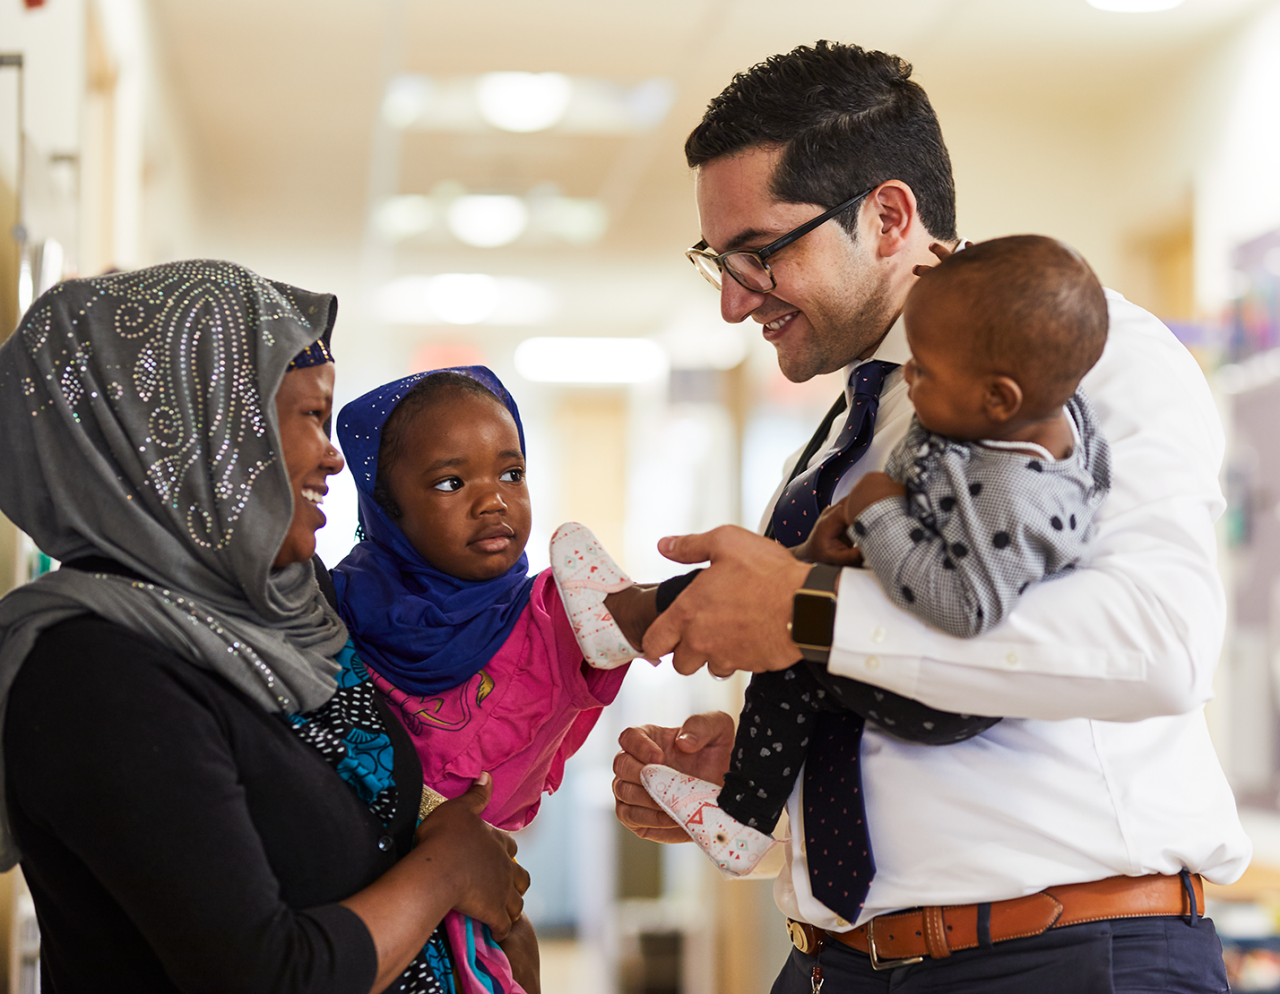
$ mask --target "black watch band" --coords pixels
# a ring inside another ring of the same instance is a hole
[[[836,587],[842,567],[826,564],[817,564],[812,567],[802,587],[795,591],[793,598],[792,620],[789,626],[790,635],[805,660],[827,664],[833,640],[837,603]]]

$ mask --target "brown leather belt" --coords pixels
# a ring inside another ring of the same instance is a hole
[[[815,956],[829,938],[869,955],[875,969],[886,969],[921,961],[924,957],[944,958],[953,952],[1017,938],[1037,935],[1055,928],[1114,918],[1200,915],[1204,910],[1203,884],[1199,875],[1189,875],[1196,903],[1192,909],[1181,876],[1152,875],[1140,877],[1114,877],[1086,883],[1057,886],[1024,897],[985,904],[928,907],[881,915],[848,932],[832,932],[788,919],[788,931],[795,946],[802,952]]]

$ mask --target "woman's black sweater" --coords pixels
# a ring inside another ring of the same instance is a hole
[[[336,903],[369,885],[409,850],[422,786],[420,764],[408,738],[389,712],[382,715],[395,750],[396,816],[386,828],[315,750],[295,737],[283,716],[266,712],[216,675],[113,623],[86,614],[45,630],[16,677],[4,726],[6,799],[41,928],[43,988],[51,994],[102,992],[323,992],[367,994],[376,973],[376,951],[368,930],[354,913]]]

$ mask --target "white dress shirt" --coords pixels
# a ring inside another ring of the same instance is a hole
[[[1225,506],[1217,479],[1225,441],[1205,379],[1189,353],[1155,317],[1109,290],[1110,333],[1103,356],[1082,383],[1112,448],[1113,488],[1097,517],[1097,531],[1085,569],[1032,587],[1006,621],[982,637],[964,640],[942,634],[891,604],[869,570],[843,570],[829,669],[954,712],[1006,716],[1000,724],[967,742],[939,747],[905,743],[868,722],[862,744],[862,776],[877,870],[860,921],[897,908],[1007,900],[1052,886],[1120,875],[1177,874],[1184,866],[1218,883],[1231,883],[1243,872],[1252,852],[1202,717],[1225,628],[1225,601],[1216,566],[1215,520]],[[834,931],[851,927],[812,896],[803,848],[802,776],[787,803],[792,835],[774,891],[784,914]],[[867,470],[881,468],[910,423],[912,410],[900,370],[884,384],[873,444],[834,490],[839,500]],[[910,356],[900,318],[872,357],[902,363]]]

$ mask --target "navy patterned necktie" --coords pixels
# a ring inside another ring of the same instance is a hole
[[[860,771],[860,743],[865,722],[856,712],[819,712],[806,761],[803,793],[805,842],[812,895],[850,924],[855,921],[863,906],[875,870],[866,818]],[[856,368],[851,378],[853,401],[833,452],[819,463],[795,475],[774,507],[771,532],[784,546],[792,547],[804,541],[822,509],[828,506],[835,487],[848,469],[865,453],[873,438],[880,394],[884,381],[897,364],[872,360]]]
[[[821,461],[799,473],[789,482],[775,506],[772,518],[772,536],[788,548],[798,545],[807,537],[821,510],[828,506],[834,489],[847,470],[865,453],[873,437],[880,393],[885,379],[898,364],[873,360],[856,367],[851,377],[853,399],[844,425],[836,440],[833,452]]]

